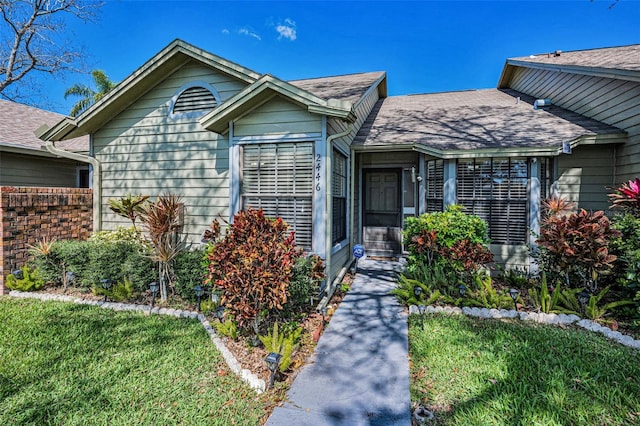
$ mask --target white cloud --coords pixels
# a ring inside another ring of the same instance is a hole
[[[261,40],[261,38],[257,33],[250,31],[248,28],[244,27],[246,28],[241,28],[238,32],[239,34],[248,36],[254,38],[258,40]]]
[[[226,35],[230,34],[230,31],[228,29],[224,28],[222,31],[222,33]]]
[[[279,35],[278,38],[279,39],[285,38],[291,41],[295,41],[297,37],[296,24],[292,19],[286,18],[283,23],[278,24],[275,28]]]

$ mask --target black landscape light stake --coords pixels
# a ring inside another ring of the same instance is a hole
[[[577,295],[577,296],[581,309],[583,316],[585,315],[585,310],[586,306],[589,301],[590,297],[590,295],[587,291],[583,290]]]
[[[106,278],[101,280],[101,285],[104,290],[108,292],[112,287],[113,285],[113,280],[109,279],[110,278]],[[105,293],[104,303],[105,302],[107,301],[107,294]]]
[[[221,299],[220,292],[217,290],[213,290],[211,294],[211,300],[214,306],[219,306],[220,304]]]
[[[459,294],[462,299],[465,295],[467,290],[467,288],[464,284],[460,284],[458,287]]]
[[[151,282],[149,286],[152,293],[151,308],[153,308],[154,307],[156,295],[159,289],[159,285],[158,283],[154,281],[155,282]]]
[[[225,308],[224,306],[218,306],[215,310],[215,314],[219,322],[222,323],[223,321],[224,316]]]
[[[514,307],[517,312],[518,310],[516,300],[517,300],[519,293],[518,289],[512,288],[509,291],[509,293],[514,303]]]
[[[271,352],[266,356],[265,361],[267,363],[268,367],[271,372],[269,385],[268,389],[272,388],[274,384],[275,377],[275,373],[281,360],[282,356],[280,353]]]
[[[326,322],[327,311],[327,307],[325,306],[320,309],[320,311],[322,316],[322,320],[323,326],[326,325],[327,321]]]
[[[423,289],[419,286],[415,285],[413,289],[413,292],[417,300],[420,300],[420,297],[423,292]]]
[[[197,298],[197,311],[200,312],[201,310],[201,297],[203,296],[204,292],[204,288],[200,285],[196,285],[194,288],[195,293]]]
[[[422,304],[418,306],[419,314],[420,312],[421,322],[421,327],[424,331],[424,317],[426,310],[426,306]]]
[[[11,272],[11,273],[16,279],[17,280],[22,280],[24,277],[23,271],[20,269],[16,269]]]

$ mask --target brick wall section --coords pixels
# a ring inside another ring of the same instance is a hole
[[[28,245],[34,245],[43,238],[61,240],[77,239],[84,240],[88,238],[92,231],[92,190],[83,188],[6,187],[0,187],[0,294],[4,294],[9,291],[4,285],[5,278],[11,271],[24,265],[28,259]]]

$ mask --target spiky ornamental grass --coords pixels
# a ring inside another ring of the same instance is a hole
[[[640,351],[625,347],[600,336],[580,329],[538,325],[526,323],[472,319],[462,316],[429,315],[424,318],[424,329],[421,328],[418,316],[414,315],[410,320],[411,389],[412,401],[421,403],[436,413],[435,424],[460,425],[629,425],[640,423]]]
[[[38,424],[93,425],[169,425],[174,424],[203,425],[257,425],[264,409],[254,393],[230,372],[213,346],[201,325],[194,320],[145,315],[131,312],[116,312],[96,307],[57,302],[44,302],[0,297],[0,413],[0,425]]]

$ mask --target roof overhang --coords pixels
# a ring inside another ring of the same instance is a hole
[[[49,129],[39,129],[37,136],[44,140],[59,141],[89,134],[94,132],[174,72],[190,62],[195,60],[219,71],[249,84],[253,83],[260,77],[258,73],[198,48],[181,40],[175,40],[120,83],[99,101],[76,118],[67,117]]]
[[[200,119],[202,126],[211,131],[221,134],[226,134],[229,129],[229,122],[243,116],[277,96],[283,97],[305,109],[310,113],[335,117],[350,122],[354,122],[356,118],[351,102],[332,99],[325,100],[282,80],[276,78],[266,73],[259,79]]]
[[[29,148],[22,146],[6,143],[0,142],[0,152],[4,152],[23,155],[52,158],[63,158],[53,154],[46,150],[42,146],[42,149]]]
[[[483,158],[494,157],[549,157],[560,156],[563,152],[563,144],[568,142],[572,150],[578,146],[591,145],[597,145],[620,144],[627,142],[627,134],[623,132],[594,135],[586,135],[575,138],[569,141],[561,141],[556,145],[550,146],[528,147],[509,147],[489,148],[467,149],[440,149],[429,146],[423,143],[397,144],[355,145],[352,146],[355,152],[385,152],[416,151],[434,157],[444,159]]]
[[[509,87],[509,81],[513,73],[514,67],[521,67],[567,73],[606,78],[632,81],[636,82],[640,82],[640,72],[631,70],[616,69],[597,67],[589,67],[574,65],[568,65],[552,64],[512,59],[507,59],[498,82],[498,88],[504,88]]]

